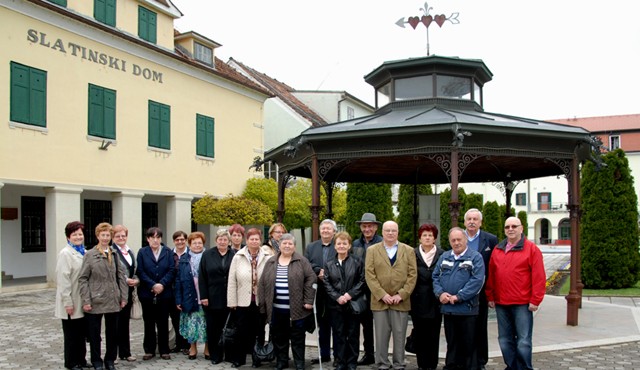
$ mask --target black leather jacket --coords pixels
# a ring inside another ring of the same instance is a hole
[[[353,300],[357,299],[360,295],[364,294],[365,283],[364,264],[363,260],[356,256],[349,254],[340,266],[337,257],[329,260],[324,267],[324,279],[323,283],[328,296],[328,306],[333,309],[342,308],[346,308],[349,304],[339,305],[336,300],[345,293],[349,293]]]

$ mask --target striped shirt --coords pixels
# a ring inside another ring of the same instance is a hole
[[[278,310],[283,311],[290,311],[290,303],[288,281],[288,266],[283,266],[278,263],[277,267],[275,285],[275,291],[274,302],[273,307]]]

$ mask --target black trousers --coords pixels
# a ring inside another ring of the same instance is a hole
[[[444,314],[444,325],[447,344],[447,350],[444,370],[449,370],[453,369],[466,370],[472,370],[476,369],[475,362],[473,346],[474,342],[477,315],[458,315]]]
[[[85,315],[89,329],[88,334],[90,344],[91,362],[94,366],[103,364],[103,360],[101,356],[101,329],[102,319],[104,316],[105,326],[106,348],[104,359],[104,363],[109,363],[113,364],[117,357],[117,336],[119,312],[114,312],[110,313],[98,314],[85,313]]]
[[[205,307],[204,309],[207,328],[207,338],[209,351],[212,361],[218,360],[221,361],[225,359],[224,350],[219,344],[219,340],[229,312],[229,308],[217,309],[210,309]],[[228,361],[231,356],[227,356]]]
[[[143,347],[146,354],[155,354],[157,347],[160,354],[169,354],[169,328],[168,324],[169,316],[169,310],[171,305],[175,306],[173,299],[157,299],[155,304],[152,299],[140,299],[143,312],[144,334]],[[157,341],[156,338],[156,327],[157,329]]]
[[[305,368],[304,362],[305,350],[305,334],[304,319],[293,321],[290,320],[289,311],[285,312],[274,310],[272,316],[272,339],[277,363],[284,367],[288,367],[289,342],[291,345],[291,349],[296,369],[301,370]]]
[[[424,318],[412,317],[414,342],[416,346],[416,351],[417,363],[419,368],[437,368],[439,359],[439,344],[442,319],[440,312],[437,312],[435,318]]]
[[[236,307],[235,314],[237,329],[237,333],[236,344],[232,350],[231,357],[231,362],[237,362],[241,365],[246,364],[246,355],[252,352],[253,347],[257,339],[263,344],[265,333],[265,322],[264,315],[261,315],[254,301],[247,307]]]
[[[175,334],[175,348],[180,350],[185,349],[190,349],[190,345],[186,339],[180,334],[180,315],[181,311],[177,309],[177,307],[173,302],[169,308],[169,313]]]
[[[86,346],[85,341],[87,329],[86,324],[86,320],[83,316],[82,318],[62,320],[62,324],[64,343],[64,367],[70,369],[76,366],[84,366],[86,363]]]
[[[487,327],[488,319],[488,306],[484,286],[479,295],[479,312],[476,324],[475,341],[474,345],[475,351],[475,356],[478,365],[486,365],[488,361],[488,331]]]
[[[130,300],[125,307],[120,311],[118,321],[117,338],[117,342],[118,354],[120,358],[126,358],[132,355],[130,347],[130,317],[132,305]]]
[[[359,344],[360,324],[359,315],[355,315],[348,309],[344,310],[341,308],[330,308],[331,318],[331,323],[334,336],[334,355],[338,362],[337,370],[352,369],[356,369],[358,360],[359,348]]]
[[[320,349],[320,353],[322,358],[331,357],[331,339],[332,335],[331,324],[331,317],[330,310],[324,302],[321,302],[317,307],[317,311],[318,333]],[[333,338],[334,344],[337,339],[335,333],[333,333]],[[329,299],[327,295],[324,298],[325,303]],[[318,295],[327,293],[317,292]],[[336,354],[334,350],[334,358],[336,358]]]
[[[360,322],[362,326],[363,340],[363,344],[365,355],[374,356],[375,351],[374,348],[374,324],[372,312],[368,307],[360,316]]]

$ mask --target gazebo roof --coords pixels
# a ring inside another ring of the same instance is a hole
[[[495,113],[484,112],[477,99],[438,97],[391,101],[371,115],[308,129],[286,143],[265,153],[264,161],[271,161],[279,164],[279,171],[290,176],[312,177],[311,163],[314,156],[318,161],[321,180],[332,182],[430,183],[451,183],[452,152],[458,152],[459,182],[480,182],[495,181],[506,182],[553,175],[568,175],[570,162],[575,156],[581,161],[589,157],[592,139],[588,131],[579,127]],[[480,86],[491,78],[491,74],[482,61],[437,57],[426,57],[403,61],[387,62],[365,77],[376,87],[392,84],[395,79],[409,76],[438,74],[451,76],[459,69],[458,76],[464,76]]]

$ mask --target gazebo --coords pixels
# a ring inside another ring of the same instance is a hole
[[[492,78],[492,74],[483,61],[431,55],[424,57],[385,62],[366,76],[364,80],[376,89],[376,111],[372,115],[311,128],[280,146],[266,152],[263,161],[278,164],[278,219],[282,219],[285,211],[284,196],[285,187],[291,177],[303,177],[313,179],[311,207],[313,240],[317,240],[320,217],[320,187],[323,182],[331,190],[333,183],[366,182],[405,184],[451,184],[450,214],[452,226],[456,226],[460,209],[458,198],[458,184],[466,182],[497,182],[502,184],[506,194],[506,210],[510,209],[511,192],[517,182],[532,178],[563,175],[568,181],[569,207],[571,224],[571,286],[568,301],[567,325],[577,325],[581,295],[579,247],[579,165],[590,157],[596,143],[587,130],[577,127],[484,111],[482,89]],[[328,191],[326,210],[331,215],[331,191]]]

